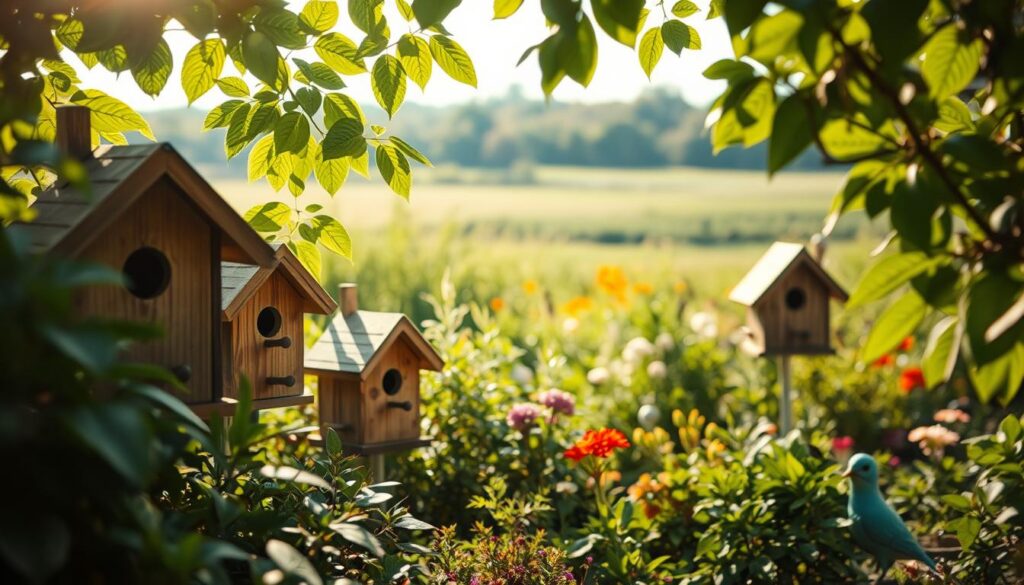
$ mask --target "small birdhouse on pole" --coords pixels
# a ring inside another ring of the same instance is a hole
[[[790,371],[789,356],[831,354],[830,299],[845,302],[849,296],[810,254],[802,244],[775,242],[731,292],[730,299],[747,307],[747,330],[760,356],[779,356],[783,390],[780,402],[780,429],[785,434],[792,428],[790,400]]]

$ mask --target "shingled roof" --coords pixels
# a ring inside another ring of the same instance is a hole
[[[221,262],[222,305],[223,319],[230,321],[275,270],[280,270],[284,277],[304,299],[303,311],[307,313],[322,314],[329,314],[337,308],[333,300],[286,245],[274,244],[275,262],[272,267],[261,267],[235,262]]]
[[[141,145],[101,146],[82,162],[87,170],[90,190],[86,193],[63,181],[41,193],[32,206],[37,218],[28,223],[15,223],[9,229],[13,236],[25,238],[31,252],[75,256],[106,230],[157,181],[165,177],[173,181],[190,200],[222,233],[222,258],[268,266],[274,263],[274,252],[230,205],[167,143],[154,143]]]
[[[775,242],[738,284],[732,289],[729,299],[747,306],[754,306],[773,285],[791,270],[800,265],[806,265],[816,274],[827,289],[831,297],[844,301],[848,298],[847,294],[808,252],[802,244],[782,242]]]
[[[370,371],[384,349],[400,337],[405,337],[423,358],[423,368],[438,371],[443,367],[443,362],[431,344],[425,340],[413,324],[403,314],[366,311],[356,311],[347,315],[337,314],[321,336],[305,354],[304,366],[307,372],[356,374],[361,376]]]

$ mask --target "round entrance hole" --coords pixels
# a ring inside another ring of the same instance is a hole
[[[122,269],[123,273],[126,278],[126,285],[129,292],[140,299],[152,299],[163,293],[168,287],[171,276],[171,268],[167,257],[158,249],[151,247],[142,247],[131,253],[126,260]]]
[[[256,324],[258,332],[264,337],[271,337],[277,334],[280,330],[282,323],[282,319],[278,310],[272,306],[268,306],[261,310],[257,317]]]
[[[401,389],[403,380],[400,371],[393,368],[386,371],[383,377],[382,386],[387,395],[396,395]]]
[[[788,308],[792,310],[798,310],[804,307],[806,303],[806,293],[802,288],[794,287],[787,291],[785,298],[785,303]]]

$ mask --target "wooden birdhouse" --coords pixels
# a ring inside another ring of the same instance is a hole
[[[89,190],[81,190],[64,181],[39,194],[32,208],[37,215],[33,222],[11,226],[12,237],[23,239],[34,253],[101,263],[123,273],[125,286],[86,287],[73,299],[77,312],[83,316],[157,324],[165,333],[155,340],[136,343],[124,351],[123,359],[165,366],[188,388],[179,398],[192,405],[218,404],[223,380],[220,360],[221,302],[221,261],[229,260],[271,268],[276,262],[273,250],[168,143],[91,148],[90,110],[78,106],[57,108],[57,143],[65,152],[80,159],[88,172]]]
[[[844,302],[849,296],[825,271],[801,244],[776,242],[769,249],[731,292],[730,299],[746,306],[748,333],[763,355],[805,355],[834,353],[830,341],[830,298]]]
[[[329,315],[336,307],[335,303],[287,246],[277,245],[275,266],[268,268],[233,262],[224,262],[221,266],[223,331],[221,335],[224,397],[237,398],[240,376],[245,376],[250,381],[254,405],[270,402],[276,407],[312,403],[312,396],[303,396],[304,313]]]
[[[338,433],[347,451],[362,455],[370,455],[413,448],[430,442],[420,437],[420,370],[440,371],[444,364],[438,353],[409,320],[402,314],[358,310],[356,285],[343,283],[339,290],[339,312],[305,356],[305,373],[318,376],[318,398],[322,435],[331,427]]]

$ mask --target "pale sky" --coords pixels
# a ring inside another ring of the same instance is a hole
[[[540,72],[535,53],[519,68],[515,65],[525,48],[542,41],[548,33],[538,7],[527,2],[513,18],[494,22],[491,0],[467,0],[446,19],[445,25],[474,61],[478,79],[477,89],[450,80],[435,63],[432,76],[425,93],[409,80],[406,101],[435,105],[460,103],[504,95],[511,86],[519,85],[527,96],[538,99],[543,96],[539,88]],[[704,79],[700,72],[717,60],[733,56],[723,19],[705,20],[708,0],[697,0],[703,11],[684,20],[701,35],[703,48],[699,51],[684,50],[680,58],[666,49],[649,82],[641,69],[634,51],[611,40],[595,25],[599,41],[598,68],[590,85],[587,89],[566,78],[555,91],[553,99],[564,102],[629,101],[651,87],[674,87],[691,103],[704,106],[718,95],[722,83]],[[141,93],[127,71],[121,80],[100,66],[86,72],[73,56],[69,60],[82,70],[83,87],[98,87],[142,111],[186,106],[187,101],[180,85],[180,65],[186,52],[197,40],[186,32],[168,32],[168,40],[173,50],[175,70],[161,95],[156,100]],[[362,103],[374,103],[368,75],[345,78],[350,94]],[[207,110],[227,98],[215,88],[196,102],[195,107]],[[337,30],[359,40],[359,32],[348,23],[343,0]],[[397,13],[386,13],[395,39],[408,25]],[[648,18],[648,26],[660,24],[661,16],[656,9]],[[238,75],[229,62],[225,67],[223,76]],[[293,3],[293,10],[298,11],[303,3]],[[317,59],[310,50],[307,59]],[[250,86],[256,84],[249,76]]]

